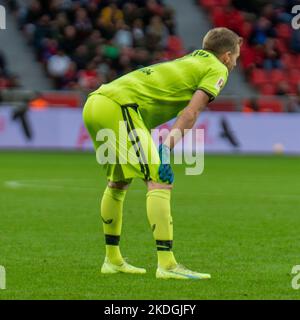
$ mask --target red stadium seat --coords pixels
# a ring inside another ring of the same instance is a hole
[[[289,81],[290,93],[292,95],[296,95],[298,92],[298,88],[297,84],[290,82]]]
[[[183,56],[185,53],[181,38],[174,35],[170,36],[169,35],[167,46],[166,57],[169,59],[174,59]]]
[[[173,35],[168,37],[167,49],[173,51],[173,52],[177,52],[182,53],[184,50],[181,38],[177,36]]]
[[[291,38],[291,36],[292,30],[290,25],[289,24],[281,23],[277,25],[276,29],[277,37],[278,37],[287,41]]]
[[[256,86],[269,82],[268,72],[262,69],[254,69],[251,74],[250,81],[251,79],[252,84]]]
[[[223,6],[227,6],[231,5],[231,1],[233,0],[219,0],[218,3],[219,1],[219,5]]]
[[[279,52],[283,54],[289,52],[289,49],[285,40],[280,38],[276,39],[275,40],[275,44],[276,48],[280,51]]]
[[[279,99],[274,98],[270,98],[260,97],[258,100],[259,111],[262,112],[282,112],[284,111],[283,104]]]
[[[293,84],[296,85],[299,83],[300,83],[300,69],[291,69],[289,72],[288,77],[288,81]]]
[[[283,70],[273,69],[275,70],[271,70],[269,74],[269,81],[273,83],[277,83],[281,81],[286,80],[287,76],[287,75]]]
[[[74,93],[54,92],[49,92],[51,93],[43,93],[41,97],[43,99],[47,101],[50,106],[57,107],[68,107],[75,108],[80,107],[82,103],[80,94]]]
[[[217,1],[215,0],[199,0],[199,2],[200,6],[204,7],[206,10],[210,10],[217,5]]]
[[[249,23],[251,22],[244,21],[240,29],[240,36],[241,36],[245,39],[246,39],[250,38],[250,36],[252,32],[253,28],[253,24]]]
[[[241,50],[241,63],[242,67],[246,69],[253,66],[255,63],[255,57],[256,57],[255,53],[255,49],[251,47],[246,43],[242,45]]]
[[[211,102],[208,106],[210,111],[225,111],[232,112],[237,111],[237,107],[235,102],[230,100],[223,100],[219,99],[216,101]]]
[[[276,85],[275,85],[271,83],[266,83],[262,85],[259,88],[261,94],[264,95],[275,95],[276,93]]]
[[[296,60],[295,56],[289,53],[284,53],[281,60],[282,60],[283,65],[285,69],[290,69],[296,67]]]
[[[217,7],[213,10],[212,15],[212,21],[214,26],[217,27],[221,27],[226,25],[227,20],[226,15],[222,7]]]

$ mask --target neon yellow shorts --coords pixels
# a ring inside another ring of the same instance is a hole
[[[89,96],[83,110],[83,119],[86,127],[93,142],[98,163],[104,166],[108,180],[116,182],[129,180],[133,178],[140,178],[146,180],[152,180],[156,182],[160,182],[158,172],[160,161],[157,149],[149,131],[145,125],[136,105],[129,105],[121,106],[106,96],[97,93]]]

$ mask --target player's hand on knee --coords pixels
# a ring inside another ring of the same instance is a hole
[[[159,176],[162,181],[167,183],[172,184],[174,180],[174,174],[171,167],[170,162],[170,150],[166,145],[162,144],[160,144],[159,149],[159,155],[161,162],[160,166],[159,167]]]
[[[174,180],[174,174],[170,165],[165,164],[161,164],[159,168],[159,176],[161,180],[162,181],[167,183],[172,184]]]

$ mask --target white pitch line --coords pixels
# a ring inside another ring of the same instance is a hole
[[[11,189],[22,189],[26,188],[31,189],[44,189],[49,190],[53,189],[57,190],[64,189],[80,191],[85,190],[89,190],[93,191],[98,190],[101,188],[85,186],[64,185],[63,184],[65,182],[73,182],[73,184],[79,181],[91,181],[87,179],[47,179],[45,180],[13,180],[5,181],[4,184],[5,187]],[[144,192],[146,195],[146,190],[129,189],[131,193],[137,193]],[[51,184],[52,182],[56,182],[56,184]],[[61,182],[62,184],[57,184],[57,182]]]
[[[78,191],[89,190],[95,191],[101,189],[96,187],[82,186],[77,186],[58,184],[51,184],[51,182],[62,182],[60,183],[69,182],[88,181],[90,180],[86,179],[47,179],[45,180],[10,180],[4,182],[4,186],[10,189],[14,189],[31,188],[36,189],[36,188],[49,190],[53,189],[57,190],[62,189],[74,190]],[[279,200],[288,199],[296,199],[300,200],[300,195],[292,194],[258,194],[235,194],[231,196],[239,198],[243,197],[246,198],[256,197],[261,199],[262,198],[281,199]],[[215,193],[199,192],[198,195],[203,196],[224,197],[229,195],[222,193]],[[130,189],[129,187],[128,192],[131,193],[146,193],[146,189]],[[186,192],[180,192],[180,194],[184,194]]]
[[[59,182],[72,181],[74,182],[79,180],[73,179],[64,180],[52,179],[54,180],[48,179],[50,180],[16,180],[6,181],[4,182],[4,186],[10,189],[14,189],[31,188],[35,189],[36,188],[48,189],[49,190],[54,189],[58,190],[59,189],[63,189],[80,190],[78,191],[87,190],[96,190],[99,188],[86,186],[87,187],[81,186],[75,186],[65,185],[55,184],[51,184],[52,181]],[[50,184],[46,183],[50,182]]]

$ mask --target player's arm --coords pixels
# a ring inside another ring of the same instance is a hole
[[[177,119],[171,131],[166,139],[159,147],[159,154],[161,162],[159,169],[159,176],[162,181],[167,183],[172,184],[174,180],[174,175],[172,169],[170,165],[170,150],[173,149],[177,142],[187,133],[187,129],[191,129],[194,125],[198,117],[201,112],[212,98],[209,94],[201,90],[197,90],[194,94],[191,100],[187,106],[182,112]]]
[[[171,151],[178,141],[183,138],[187,131],[193,127],[199,115],[204,109],[207,105],[211,99],[210,95],[202,90],[197,90],[194,94],[191,100],[188,105],[184,108],[182,112],[178,117],[170,133],[163,143],[163,145],[167,146]]]

